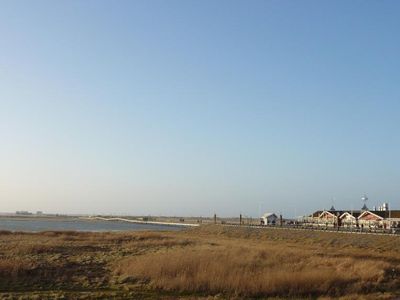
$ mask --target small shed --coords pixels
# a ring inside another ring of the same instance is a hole
[[[261,221],[260,219],[262,225],[275,225],[277,222],[278,218],[276,214],[272,213],[266,213],[261,217]]]

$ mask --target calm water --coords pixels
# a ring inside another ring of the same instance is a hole
[[[89,221],[78,219],[48,220],[50,219],[22,219],[0,218],[0,230],[21,231],[37,232],[38,231],[57,231],[61,230],[84,231],[124,231],[157,230],[178,230],[183,229],[177,226],[149,225],[151,224],[138,224],[115,221],[103,221],[99,220],[93,221]]]

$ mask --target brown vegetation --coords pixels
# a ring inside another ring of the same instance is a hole
[[[308,233],[280,231],[257,232],[253,230],[222,229],[217,227],[212,227],[198,231],[200,236],[212,233],[221,236],[213,243],[205,243],[180,249],[152,252],[140,256],[125,258],[116,265],[116,275],[147,280],[153,288],[170,291],[206,293],[216,294],[221,293],[249,297],[271,296],[296,297],[319,296],[323,295],[336,296],[382,291],[382,289],[393,290],[400,281],[391,280],[390,272],[399,273],[399,256],[390,252],[398,245],[393,242],[393,249],[387,249],[390,254],[386,256],[372,250],[363,250],[359,247],[347,249],[348,236],[344,236],[342,248],[328,248],[328,244],[340,244],[343,236],[331,235],[338,240],[319,234],[313,238],[320,241],[320,247],[306,247]],[[299,240],[304,240],[299,244],[292,244],[287,242]],[[280,242],[267,242],[278,238]],[[235,238],[222,238],[223,235]],[[356,247],[357,243],[351,245]]]
[[[293,298],[340,297],[374,299],[390,299],[400,294],[400,237],[374,236],[273,229],[262,229],[232,228],[216,226],[205,226],[199,228],[178,232],[89,233],[67,232],[19,233],[0,232],[0,298],[26,297],[53,298],[57,295],[72,298],[88,297],[95,298],[195,298],[211,296],[245,298],[288,297]]]

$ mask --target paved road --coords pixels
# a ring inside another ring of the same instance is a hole
[[[198,225],[200,224],[182,223],[162,222],[154,221],[146,221],[131,219],[121,218],[115,217],[111,218],[97,217],[90,217],[87,219],[94,219],[106,221],[119,221],[132,223],[143,224],[163,225],[172,226],[194,227],[200,226]]]

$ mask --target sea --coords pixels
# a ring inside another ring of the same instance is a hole
[[[140,231],[144,230],[161,231],[182,230],[182,227],[169,225],[147,224],[139,224],[120,221],[111,221],[89,220],[74,218],[59,219],[33,218],[8,218],[0,217],[0,230],[30,232],[53,231],[77,231],[100,232],[123,231]]]

